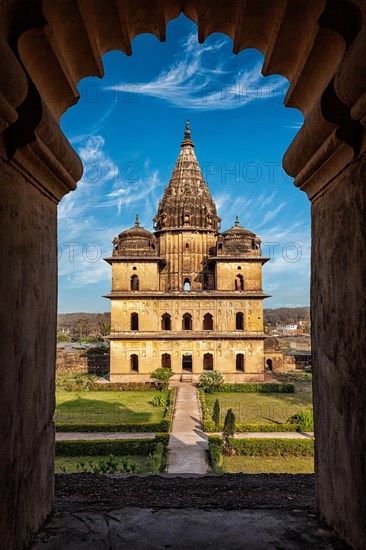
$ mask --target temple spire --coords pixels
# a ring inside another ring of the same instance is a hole
[[[184,139],[181,144],[181,147],[185,147],[187,146],[194,147],[194,144],[191,139],[191,133],[189,124],[189,120],[187,118],[186,122],[184,136],[185,136]]]
[[[140,227],[139,219],[139,215],[137,214],[136,213],[135,227]]]
[[[239,226],[240,225],[239,218],[237,215],[235,221],[235,226]]]

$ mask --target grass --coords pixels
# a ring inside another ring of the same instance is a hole
[[[60,389],[56,391],[56,409],[55,418],[56,422],[65,423],[113,423],[160,422],[163,417],[164,407],[154,407],[151,401],[158,392],[149,390],[144,391],[64,391]],[[163,399],[167,400],[167,392],[162,392]]]
[[[55,473],[79,473],[84,470],[76,465],[79,463],[84,462],[88,472],[93,471],[89,464],[91,460],[95,465],[102,459],[107,461],[108,456],[91,456],[69,457],[63,457],[55,457]],[[159,472],[159,469],[150,456],[116,456],[115,458],[118,464],[118,472],[124,469],[122,464],[127,460],[130,465],[134,464],[136,467],[136,473],[155,473]]]
[[[312,406],[312,377],[311,373],[301,372],[296,373],[284,374],[277,374],[276,377],[279,382],[295,384],[295,393],[272,394],[250,393],[216,393],[205,395],[208,408],[212,411],[215,400],[219,399],[221,412],[219,421],[223,422],[228,409],[232,407],[237,422],[248,423],[271,424],[282,423],[287,421],[289,417],[293,416],[298,410]]]
[[[314,473],[314,457],[268,457],[224,456],[222,469],[224,473],[243,473],[252,474],[279,473],[297,474]]]

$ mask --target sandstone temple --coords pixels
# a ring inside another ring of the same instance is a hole
[[[137,215],[134,227],[122,232],[113,240],[113,256],[105,260],[112,265],[112,291],[107,297],[111,299],[111,315],[112,327],[110,341],[111,364],[110,369],[110,381],[123,381],[150,380],[149,374],[159,367],[171,368],[176,378],[197,380],[202,372],[209,370],[219,370],[229,382],[264,380],[264,363],[263,300],[267,296],[262,289],[262,266],[267,260],[261,254],[261,242],[258,236],[241,226],[237,216],[234,226],[221,233],[219,216],[208,186],[204,179],[195,154],[188,120],[180,153],[154,219],[154,233],[141,227]]]

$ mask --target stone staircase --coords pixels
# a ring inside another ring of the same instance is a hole
[[[193,383],[192,382],[192,374],[190,373],[182,373],[181,376],[181,382]]]

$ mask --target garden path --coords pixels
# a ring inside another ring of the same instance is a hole
[[[206,452],[208,445],[207,435],[203,432],[203,425],[201,419],[200,405],[196,388],[193,384],[187,383],[182,383],[178,387],[169,445],[168,464],[167,471],[171,474],[181,474],[185,473],[200,474],[207,473]]]

